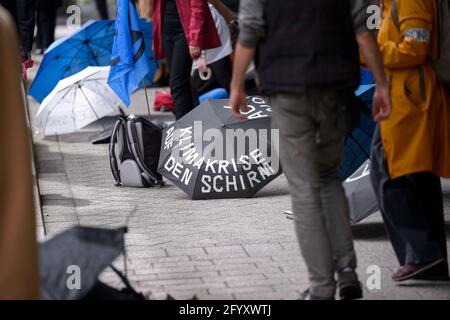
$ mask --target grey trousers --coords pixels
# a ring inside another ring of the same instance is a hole
[[[280,156],[285,175],[289,182],[296,233],[302,254],[308,269],[311,294],[322,298],[329,298],[334,297],[336,289],[335,273],[347,268],[356,269],[356,261],[350,224],[348,204],[342,185],[342,181],[338,173],[338,167],[341,158],[343,134],[337,127],[337,92],[320,92],[297,95],[281,94],[271,96],[270,101],[273,108],[272,128],[279,129],[280,137]]]

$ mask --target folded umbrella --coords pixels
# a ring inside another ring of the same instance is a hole
[[[248,120],[240,121],[231,114],[228,100],[208,100],[203,103],[179,120],[164,130],[159,163],[158,167],[160,173],[184,191],[192,199],[206,199],[250,197],[281,174],[282,170],[279,164],[278,149],[278,130],[271,130],[271,107],[262,97],[249,97],[248,102],[249,109],[246,113]]]
[[[121,102],[109,86],[107,82],[109,71],[109,67],[89,67],[84,70],[68,78],[61,80],[48,97],[44,99],[36,115],[36,135],[66,134],[74,132],[105,116],[117,113],[118,107]]]

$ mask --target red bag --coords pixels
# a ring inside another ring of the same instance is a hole
[[[174,103],[171,94],[170,90],[165,90],[167,91],[160,91],[156,92],[154,104],[154,110],[157,111],[166,111],[173,112],[174,110]]]

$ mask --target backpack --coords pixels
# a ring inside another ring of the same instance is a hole
[[[114,127],[109,147],[110,166],[117,186],[136,187],[146,187],[163,186],[162,176],[158,173],[157,168],[159,159],[162,136],[162,132],[160,128],[144,118],[133,115],[126,117],[119,115]]]
[[[439,41],[439,56],[437,60],[431,62],[432,65],[440,81],[446,86],[450,88],[450,0],[437,0],[438,5],[438,9]],[[398,15],[397,0],[393,0],[391,9],[392,15],[392,19],[397,29],[400,29],[400,23]]]

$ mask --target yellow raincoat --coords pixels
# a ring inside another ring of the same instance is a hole
[[[392,0],[384,0],[383,18],[378,39],[387,74],[391,82],[393,110],[389,119],[381,123],[381,135],[390,176],[393,179],[409,174],[426,171],[442,177],[450,177],[450,105],[443,88],[438,81],[436,75],[428,61],[436,59],[438,50],[437,13],[437,8],[435,0],[397,0],[397,15],[400,29],[396,26],[395,19],[392,14]]]

